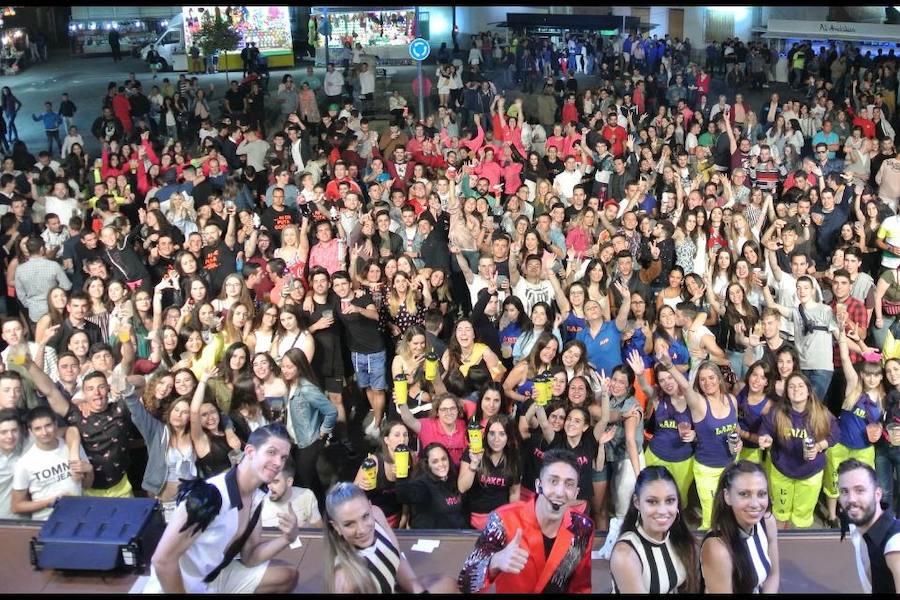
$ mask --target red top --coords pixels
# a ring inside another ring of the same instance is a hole
[[[445,433],[443,428],[438,419],[429,417],[419,420],[421,428],[418,436],[420,443],[420,448],[424,449],[429,443],[436,442],[442,444],[447,450],[454,467],[459,468],[462,455],[468,448],[468,439],[465,420],[457,419],[454,433],[449,435]]]

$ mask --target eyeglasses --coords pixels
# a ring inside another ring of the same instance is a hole
[[[438,409],[438,412],[443,413],[454,413],[458,412],[458,408],[454,406],[452,407],[443,407]]]

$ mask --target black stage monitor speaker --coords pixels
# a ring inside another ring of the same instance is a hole
[[[125,569],[142,572],[148,565],[165,527],[161,504],[156,499],[128,498],[63,497],[57,503],[53,512],[36,537],[31,540],[31,563],[39,569],[83,570],[88,571],[110,571]]]

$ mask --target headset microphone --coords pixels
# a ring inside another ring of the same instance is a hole
[[[559,511],[563,506],[563,504],[557,503],[552,501],[543,491],[542,486],[539,486],[538,491],[540,495],[544,496],[551,506],[554,511]]]

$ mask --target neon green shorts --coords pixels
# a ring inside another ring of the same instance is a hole
[[[110,488],[104,489],[99,489],[91,488],[83,490],[83,495],[87,496],[109,498],[129,498],[133,497],[133,489],[126,474],[120,481]]]
[[[778,521],[787,522],[798,528],[807,528],[812,525],[814,512],[822,486],[824,470],[806,479],[794,479],[783,474],[773,465],[770,474],[770,492],[773,508],[772,512]]]
[[[875,464],[875,449],[872,444],[862,449],[851,449],[839,443],[831,447],[826,451],[826,464],[823,487],[825,495],[829,498],[838,498],[838,467],[846,460],[853,458],[874,468]]]
[[[761,465],[763,464],[763,450],[759,448],[749,448],[743,447],[739,455],[739,460],[747,460],[754,463]]]
[[[682,509],[687,506],[688,500],[688,494],[693,478],[693,465],[694,461],[693,456],[685,460],[676,462],[665,461],[654,454],[648,445],[644,452],[646,466],[662,466],[666,468],[672,476],[679,491],[680,501]]]
[[[717,486],[724,467],[708,467],[694,460],[693,465],[693,474],[702,510],[702,520],[699,529],[706,530],[710,529],[712,511],[714,498]]]

